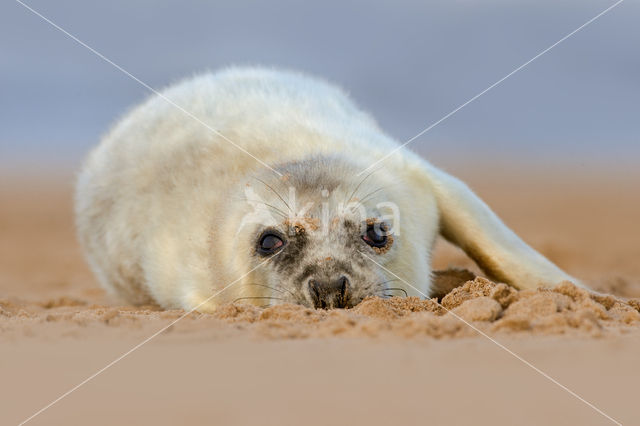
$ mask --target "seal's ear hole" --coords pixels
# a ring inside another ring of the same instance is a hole
[[[272,230],[265,230],[260,236],[258,240],[257,249],[258,253],[265,256],[270,255],[275,253],[284,247],[285,241],[283,237],[278,233]]]

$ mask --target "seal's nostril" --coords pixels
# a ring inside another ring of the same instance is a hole
[[[343,308],[347,306],[349,297],[349,281],[346,276],[342,276],[336,280],[319,281],[315,279],[310,279],[308,282],[308,289],[311,300],[315,308]]]
[[[308,283],[310,292],[314,301],[319,301],[320,297],[320,287],[317,281],[312,279]]]
[[[348,280],[345,276],[343,276],[339,278],[338,283],[338,290],[340,294],[342,300],[344,300],[347,293],[349,281]]]

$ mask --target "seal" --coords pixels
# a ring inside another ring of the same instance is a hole
[[[261,68],[232,68],[187,79],[153,96],[122,118],[89,155],[77,179],[75,210],[79,238],[89,264],[103,287],[130,303],[211,312],[221,303],[238,300],[256,304],[294,303],[317,308],[350,308],[368,296],[427,295],[432,293],[431,251],[439,234],[463,249],[491,278],[521,288],[552,286],[566,280],[579,283],[517,237],[466,184],[398,145],[340,89],[324,81],[295,72]]]

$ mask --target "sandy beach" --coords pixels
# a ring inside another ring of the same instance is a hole
[[[589,293],[566,283],[554,290],[518,291],[503,284],[488,281],[462,252],[446,243],[438,242],[434,269],[463,268],[465,273],[442,272],[440,279],[452,279],[460,285],[441,300],[371,299],[350,310],[316,311],[294,306],[257,307],[228,304],[212,315],[127,306],[109,297],[97,284],[83,260],[73,229],[71,178],[3,178],[0,187],[0,337],[0,423],[17,425],[111,363],[118,361],[32,419],[27,424],[140,424],[157,425],[183,423],[245,424],[611,424],[636,422],[635,404],[640,348],[640,242],[638,178],[627,174],[554,169],[530,171],[507,167],[488,171],[462,167],[449,169],[470,184],[520,236],[541,252],[598,293]]]

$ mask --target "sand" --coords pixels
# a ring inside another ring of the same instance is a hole
[[[0,424],[16,424],[29,416],[159,330],[168,329],[75,392],[32,420],[32,424],[169,424],[180,423],[265,424],[368,423],[527,424],[552,423],[606,424],[612,421],[573,396],[514,356],[521,357],[622,423],[633,423],[640,350],[640,230],[636,223],[640,208],[633,184],[637,179],[552,174],[520,175],[517,179],[462,171],[463,175],[515,230],[547,256],[599,292],[588,292],[566,283],[554,289],[520,291],[486,279],[459,250],[440,242],[435,261],[441,299],[421,300],[414,298],[368,299],[353,309],[326,311],[286,305],[263,308],[239,304],[226,305],[213,315],[123,305],[100,290],[84,263],[73,235],[69,186],[56,180],[3,179],[0,189],[0,301]]]
[[[142,307],[97,305],[78,298],[62,297],[34,302],[24,302],[8,299],[0,299],[3,339],[19,340],[21,336],[40,336],[48,339],[68,336],[89,337],[104,333],[106,328],[125,329],[129,335],[137,335],[140,327],[153,323],[159,328],[180,319],[173,327],[192,333],[203,333],[203,339],[211,329],[216,333],[231,334],[239,331],[254,338],[286,339],[328,338],[332,337],[409,338],[427,337],[440,338],[470,337],[482,333],[497,335],[513,333],[531,335],[581,335],[599,337],[632,333],[640,327],[640,299],[629,299],[592,293],[567,282],[555,288],[519,291],[505,284],[496,284],[483,277],[476,277],[455,288],[441,299],[422,300],[416,297],[369,298],[350,310],[315,310],[296,305],[278,305],[264,308],[240,303],[222,305],[215,314],[187,313],[180,311],[164,311],[155,306]]]

